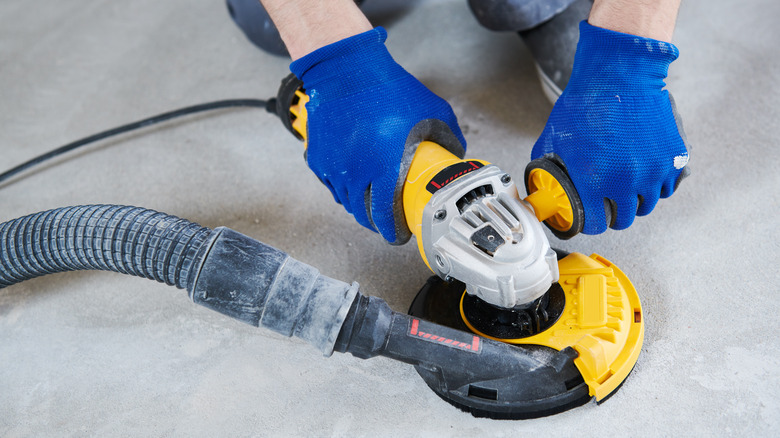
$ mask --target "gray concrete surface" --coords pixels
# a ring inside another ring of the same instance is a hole
[[[558,244],[565,249],[605,255],[630,275],[642,297],[646,319],[646,340],[635,370],[615,396],[602,406],[592,403],[553,417],[519,422],[476,419],[441,401],[408,366],[381,358],[363,361],[345,355],[325,359],[309,345],[247,326],[190,303],[182,291],[142,279],[112,273],[80,272],[52,275],[0,290],[0,436],[516,436],[529,433],[542,436],[776,436],[780,424],[779,265],[780,67],[780,2],[759,0],[745,4],[722,0],[684,2],[674,40],[683,55],[671,67],[669,87],[675,94],[691,142],[693,175],[676,194],[628,230]],[[0,222],[58,206],[94,203],[131,204],[160,210],[211,226],[228,226],[285,250],[332,277],[361,283],[364,292],[384,298],[395,309],[404,311],[429,274],[412,244],[393,248],[352,222],[303,164],[300,147],[272,117],[257,110],[236,110],[201,116],[106,142],[42,167],[0,188]],[[6,168],[76,138],[169,109],[221,98],[271,96],[288,70],[287,61],[256,51],[229,20],[222,1],[36,1],[6,0],[0,3],[0,166]],[[477,26],[463,0],[421,2],[387,20],[390,49],[400,63],[452,103],[467,133],[471,156],[492,160],[514,175],[520,175],[551,107],[539,88],[529,53],[514,35],[492,33]]]

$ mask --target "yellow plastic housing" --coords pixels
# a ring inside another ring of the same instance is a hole
[[[589,257],[579,253],[572,253],[559,261],[560,283],[564,291],[566,301],[562,315],[554,325],[545,331],[530,337],[515,339],[498,339],[484,334],[475,329],[465,317],[462,299],[460,307],[463,320],[472,331],[481,336],[512,344],[529,344],[545,346],[560,350],[570,346],[579,353],[574,361],[589,388],[590,395],[600,400],[612,393],[625,379],[635,364],[642,348],[644,329],[641,305],[637,292],[626,275],[609,261],[595,253]]]
[[[538,220],[541,222],[547,221],[547,224],[557,230],[564,232],[568,231],[572,226],[574,222],[573,210],[569,199],[562,185],[550,173],[543,169],[535,168],[530,171],[528,178],[528,187],[530,194],[524,199],[531,204]]]
[[[292,123],[292,128],[300,135],[303,140],[305,145],[307,146],[307,111],[305,106],[309,101],[309,97],[302,90],[298,89],[295,93],[295,96],[299,99],[289,108],[289,112],[294,116]]]

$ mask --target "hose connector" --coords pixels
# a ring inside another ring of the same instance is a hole
[[[215,228],[211,242],[204,247],[197,273],[187,288],[191,299],[196,303],[257,327],[264,327],[286,336],[298,337],[312,344],[327,356],[332,354],[337,338],[348,312],[358,293],[358,283],[349,284],[321,275],[317,269],[294,259],[284,252],[228,228]]]

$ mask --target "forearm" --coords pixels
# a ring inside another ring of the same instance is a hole
[[[373,29],[371,24],[352,0],[260,0],[277,28],[293,60],[297,59],[319,48],[346,38]]]
[[[591,25],[616,31],[662,41],[671,42],[681,0],[595,0],[588,21]]]

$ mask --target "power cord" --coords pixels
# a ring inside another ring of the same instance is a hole
[[[193,114],[212,110],[237,107],[263,108],[272,113],[276,113],[276,99],[263,100],[257,99],[228,99],[190,106],[157,115],[95,134],[70,143],[38,156],[11,169],[0,174],[0,184],[20,173],[54,158],[89,144],[135,130],[147,127],[177,118]]]

